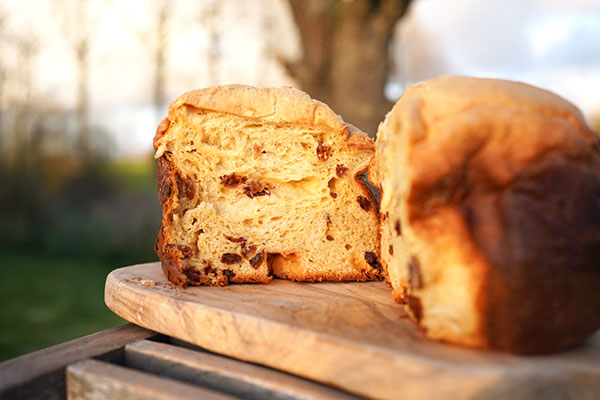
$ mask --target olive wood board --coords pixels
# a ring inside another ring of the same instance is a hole
[[[427,340],[404,315],[403,307],[392,300],[390,290],[384,282],[314,283],[299,283],[276,279],[267,284],[235,284],[224,287],[179,287],[169,282],[162,272],[159,262],[119,268],[108,275],[105,288],[105,302],[112,311],[129,321],[141,326],[234,358],[267,366],[364,396],[375,398],[474,398],[478,399],[511,398],[600,398],[600,331],[578,347],[557,354],[538,356],[519,356],[467,349]]]

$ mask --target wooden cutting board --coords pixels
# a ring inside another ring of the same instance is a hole
[[[116,269],[108,275],[105,290],[105,301],[109,308],[122,317],[138,325],[197,345],[209,350],[239,359],[269,366],[365,396],[379,398],[472,398],[481,399],[512,398],[600,398],[600,332],[580,346],[570,351],[548,356],[517,356],[465,349],[425,340],[409,320],[403,317],[403,309],[391,299],[390,289],[382,282],[356,283],[297,283],[275,279],[270,284],[238,284],[225,287],[190,287],[183,289],[169,283],[162,273],[159,262]]]

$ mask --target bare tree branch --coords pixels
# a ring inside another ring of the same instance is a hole
[[[157,113],[166,104],[166,91],[167,69],[166,55],[169,45],[169,21],[172,13],[171,4],[166,1],[159,1],[157,5],[155,18],[156,30],[154,53],[154,66],[155,68],[153,90],[153,96],[155,109]]]
[[[143,46],[147,55],[151,62],[153,67],[152,90],[153,104],[157,119],[161,117],[164,112],[163,108],[167,103],[166,95],[168,75],[168,54],[172,38],[175,32],[173,25],[173,18],[177,2],[166,0],[156,0],[148,3],[151,23],[146,27],[140,27],[133,18],[125,14],[122,15],[125,20],[125,25]]]

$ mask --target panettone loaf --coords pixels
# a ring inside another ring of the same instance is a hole
[[[519,353],[540,353],[560,350],[581,342],[600,326],[600,158],[598,137],[586,125],[579,111],[572,104],[549,92],[524,84],[500,80],[454,77],[442,77],[411,87],[406,91],[380,126],[376,146],[377,154],[369,174],[381,189],[382,260],[388,271],[395,299],[405,303],[410,315],[429,338],[480,348],[487,348]]]
[[[154,142],[158,167],[159,196],[163,213],[156,249],[166,275],[172,282],[182,285],[225,285],[231,282],[269,282],[272,276],[302,281],[372,280],[381,278],[376,202],[363,179],[374,151],[372,141],[363,133],[347,125],[325,105],[292,88],[264,89],[238,85],[231,85],[197,90],[184,94],[170,106],[168,116],[159,126]]]

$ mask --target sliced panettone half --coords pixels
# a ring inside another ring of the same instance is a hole
[[[273,276],[300,281],[374,280],[381,277],[377,220],[377,204],[364,180],[369,162],[374,152],[373,143],[365,134],[346,124],[326,105],[293,88],[264,89],[238,85],[229,85],[193,91],[182,95],[170,106],[168,115],[159,126],[154,142],[158,164],[158,187],[163,216],[155,248],[167,276],[172,282],[182,285],[225,285],[231,282],[269,282]]]

